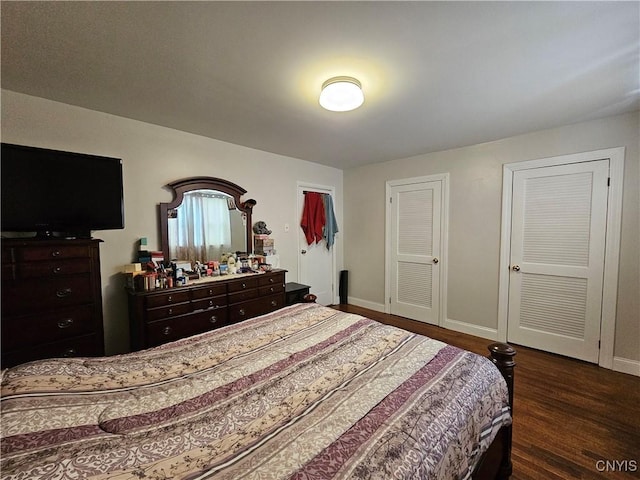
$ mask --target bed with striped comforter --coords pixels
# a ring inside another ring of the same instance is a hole
[[[41,360],[5,370],[2,376],[1,419],[2,434],[0,468],[2,479],[306,479],[436,479],[467,478],[501,426],[510,424],[507,389],[501,374],[488,359],[443,343],[359,316],[312,304],[298,304],[267,315],[148,350],[113,357]]]

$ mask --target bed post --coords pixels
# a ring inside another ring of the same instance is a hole
[[[509,404],[511,408],[512,419],[513,418],[514,382],[514,368],[516,364],[514,358],[516,351],[513,347],[505,343],[496,342],[488,346],[490,353],[490,357],[505,379],[508,388]],[[499,433],[503,438],[502,446],[503,452],[497,479],[507,479],[511,476],[512,470],[511,454],[512,438],[512,424],[507,427],[503,427]]]

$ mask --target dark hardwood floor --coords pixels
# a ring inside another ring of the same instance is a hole
[[[512,480],[565,479],[623,479],[640,478],[640,378],[601,368],[596,365],[520,346],[514,345],[517,350],[516,354],[513,442],[512,460],[513,464]],[[340,305],[333,308],[363,315],[381,322],[397,326],[484,355],[488,355],[487,346],[491,341],[411,320],[350,305]]]

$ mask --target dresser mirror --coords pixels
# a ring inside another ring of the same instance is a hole
[[[166,261],[176,260],[194,263],[220,259],[223,254],[238,251],[250,253],[252,245],[252,226],[251,217],[252,209],[256,202],[252,199],[242,201],[240,197],[247,192],[242,187],[223,179],[211,177],[192,177],[172,182],[167,185],[174,193],[175,199],[168,203],[160,203],[160,222],[162,250]]]

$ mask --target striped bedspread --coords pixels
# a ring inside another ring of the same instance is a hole
[[[506,384],[489,359],[363,317],[312,304],[298,304],[267,315],[148,350],[113,357],[46,360],[29,363],[2,372],[0,473],[6,479],[284,479],[445,479],[466,478],[501,426],[510,423]]]

